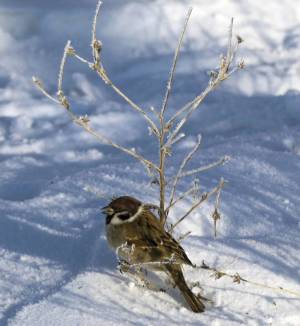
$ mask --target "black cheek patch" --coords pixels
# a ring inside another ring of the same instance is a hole
[[[132,216],[128,213],[121,213],[123,214],[118,214],[118,218],[123,221],[129,220],[128,219]]]
[[[113,217],[113,215],[107,215],[106,218],[106,224],[110,224],[111,221]]]

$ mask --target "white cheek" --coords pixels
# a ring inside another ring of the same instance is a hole
[[[116,215],[115,215],[110,222],[110,224],[117,225],[124,224],[125,221],[123,221]]]
[[[143,206],[141,205],[136,213],[137,214],[135,214],[129,218],[130,219],[124,220],[120,219],[117,215],[114,215],[114,216],[110,222],[110,224],[117,225],[125,224],[126,223],[130,223],[134,221],[141,213],[143,209]]]

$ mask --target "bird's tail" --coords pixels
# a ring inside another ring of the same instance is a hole
[[[184,297],[187,303],[190,307],[192,311],[196,313],[200,313],[205,311],[205,307],[204,305],[199,298],[195,295],[193,293],[189,288],[184,278],[181,267],[182,266],[173,264],[174,265],[167,265],[166,267],[168,271],[171,275],[176,285],[179,289]]]

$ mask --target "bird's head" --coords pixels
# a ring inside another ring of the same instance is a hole
[[[123,196],[112,200],[108,205],[102,208],[102,212],[106,215],[106,224],[110,224],[119,225],[124,223],[128,223],[132,222],[139,216],[143,209],[143,203],[138,200],[132,197],[128,196]]]

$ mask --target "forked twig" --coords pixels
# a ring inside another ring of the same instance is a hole
[[[95,71],[98,75],[104,82],[104,83],[108,85],[120,96],[135,110],[139,112],[145,119],[149,124],[153,131],[153,133],[158,134],[158,129],[156,125],[146,112],[139,106],[135,103],[116,86],[111,80],[107,74],[100,59],[100,52],[102,48],[102,44],[100,40],[97,39],[96,31],[97,27],[97,23],[100,9],[102,2],[98,1],[93,21],[92,28],[92,52],[94,60],[94,64],[90,65],[87,60],[83,60],[80,56],[76,55],[75,57],[84,63],[88,63],[89,68]]]
[[[219,271],[218,269],[208,266],[203,260],[202,265],[196,267],[206,270],[211,271],[214,273],[212,275],[216,280],[221,278],[224,276],[228,277],[232,279],[234,284],[235,283],[239,284],[242,282],[254,285],[263,288],[269,289],[278,292],[284,292],[289,294],[292,295],[300,297],[300,292],[283,288],[284,287],[275,287],[263,284],[253,281],[241,277],[239,273],[231,274],[223,271]]]
[[[60,101],[51,95],[46,91],[44,86],[41,80],[37,79],[38,78],[34,76],[33,75],[32,80],[34,84],[41,93],[52,101],[56,103],[56,104],[60,104]]]
[[[96,34],[97,23],[101,5],[102,5],[102,1],[98,1],[96,8],[92,26],[92,39],[91,43],[92,51],[93,56],[95,65],[99,65],[100,63],[100,52],[102,48],[102,42],[97,39]]]
[[[68,52],[71,46],[71,42],[72,41],[68,40],[65,46],[62,59],[60,65],[60,67],[58,77],[57,90],[57,94],[58,94],[62,91],[62,87],[63,79],[64,69],[66,62],[68,54]]]
[[[193,156],[199,148],[201,143],[202,138],[201,135],[198,135],[196,144],[195,145],[185,158],[183,160],[174,179],[174,180],[171,191],[170,199],[168,207],[168,210],[173,204],[174,198],[177,187],[179,181],[182,176],[182,172],[186,165],[192,158]],[[166,215],[168,215],[168,211],[167,209]]]
[[[164,117],[165,111],[167,107],[169,97],[171,93],[175,71],[183,39],[188,23],[192,10],[192,8],[190,8],[187,14],[183,28],[177,44],[177,47],[175,51],[174,56],[173,62],[169,76],[167,87],[161,110],[159,116],[160,127],[159,134],[159,176],[160,198],[160,213],[159,211],[161,225],[165,226],[166,221],[167,217],[167,213],[165,209],[166,185],[165,170],[165,166],[166,156],[170,154],[170,146],[165,144],[165,136],[169,133],[170,129],[170,125],[166,124]],[[179,137],[175,137],[171,142],[173,144],[177,142],[178,138]]]
[[[203,194],[198,201],[195,202],[192,206],[177,222],[171,226],[170,231],[170,232],[174,232],[172,231],[188,216],[197,208],[204,202],[208,199],[215,193],[219,190],[220,187],[222,187],[223,180],[221,180],[218,186],[214,188],[208,192]]]
[[[187,177],[197,173],[203,172],[209,170],[218,166],[224,165],[226,163],[230,160],[230,157],[228,156],[224,156],[223,158],[219,159],[219,160],[204,166],[194,169],[184,172],[180,175],[180,178]]]
[[[189,20],[192,12],[192,8],[191,7],[188,11],[184,25],[181,33],[179,38],[176,50],[174,54],[173,62],[169,76],[167,87],[166,91],[161,110],[161,115],[163,116],[167,107],[168,101],[171,91],[173,83],[174,75],[177,63],[181,48],[183,39],[185,34],[188,23]]]
[[[190,195],[194,192],[194,187],[195,189],[194,184],[192,187],[183,193],[177,198],[173,200],[172,204],[169,205],[166,210],[166,211],[170,212],[168,211],[174,206],[180,201],[184,199]]]
[[[176,120],[181,114],[186,113],[184,117],[180,121],[170,135],[170,141],[177,137],[179,132],[188,120],[193,112],[196,110],[209,93],[221,84],[221,82],[229,78],[229,76],[237,69],[241,69],[240,65],[236,68],[231,71],[229,69],[232,63],[235,54],[238,48],[238,46],[236,46],[233,52],[232,45],[232,38],[233,22],[232,18],[229,30],[228,44],[227,51],[227,56],[221,58],[218,72],[214,72],[211,76],[210,82],[204,91],[193,100],[185,105],[174,114],[167,123],[169,125],[173,125]],[[241,42],[237,42],[238,45]]]
[[[215,204],[214,211],[212,215],[212,216],[214,223],[214,233],[215,239],[217,236],[217,221],[221,219],[221,216],[219,210],[220,203],[220,199],[221,191],[225,184],[225,180],[222,178],[221,177],[220,186],[220,187],[217,192]]]
[[[166,163],[167,157],[172,153],[172,146],[179,142],[185,135],[180,132],[183,127],[192,114],[199,106],[209,93],[217,87],[221,82],[225,80],[235,71],[244,67],[243,61],[235,68],[229,70],[242,38],[238,38],[238,42],[234,48],[232,44],[232,35],[233,19],[230,23],[227,54],[221,58],[220,64],[218,72],[214,72],[211,76],[209,84],[201,94],[178,110],[168,121],[165,121],[165,115],[172,89],[174,81],[175,72],[184,37],[191,14],[192,9],[189,9],[180,35],[178,41],[168,79],[167,85],[160,112],[153,109],[148,112],[134,102],[121,90],[114,84],[108,75],[103,65],[101,58],[102,43],[97,38],[97,24],[102,2],[98,1],[93,19],[91,34],[92,61],[81,57],[71,45],[69,40],[65,47],[60,66],[57,85],[57,97],[48,93],[41,81],[34,77],[33,80],[37,88],[47,97],[54,102],[63,106],[67,111],[72,121],[80,126],[98,140],[115,148],[127,154],[142,163],[159,184],[159,206],[154,206],[159,212],[161,222],[164,227],[169,209],[195,191],[194,187],[188,190],[175,199],[178,184],[181,178],[205,171],[211,168],[222,164],[227,161],[227,156],[216,162],[192,170],[184,171],[185,167],[199,147],[201,142],[201,137],[198,137],[198,141],[191,151],[182,161],[177,173],[175,177],[171,179],[172,185],[168,206],[165,210],[166,192],[168,184],[166,178]],[[96,72],[103,82],[112,88],[114,92],[124,100],[132,109],[141,114],[148,124],[149,132],[157,137],[159,148],[159,162],[155,163],[145,158],[134,150],[122,146],[116,143],[109,138],[93,129],[90,125],[90,121],[87,115],[83,116],[78,116],[74,113],[68,100],[63,91],[63,78],[66,62],[68,56],[72,56]],[[206,193],[199,199],[197,194],[197,200],[184,216],[180,219],[172,226],[172,230],[206,199],[216,192],[218,193],[217,198],[218,203],[220,194],[219,186]],[[174,124],[181,116],[181,119],[173,129]],[[153,115],[158,119],[159,123],[155,123]]]
[[[45,89],[41,81],[34,77],[33,76],[33,81],[39,90],[50,99],[56,103],[61,104],[67,111],[73,121],[80,126],[97,139],[102,142],[118,149],[133,157],[147,166],[157,171],[158,167],[152,162],[144,158],[144,157],[132,150],[122,146],[114,142],[110,139],[104,135],[94,130],[89,124],[89,120],[87,116],[79,117],[72,112],[70,104],[64,94],[62,88],[64,69],[66,63],[67,55],[71,52],[73,55],[73,49],[69,40],[64,49],[59,71],[58,78],[58,84],[57,99],[50,95]]]
[[[178,237],[177,241],[180,243],[181,242],[186,238],[193,232],[191,231],[189,231],[185,233]]]

